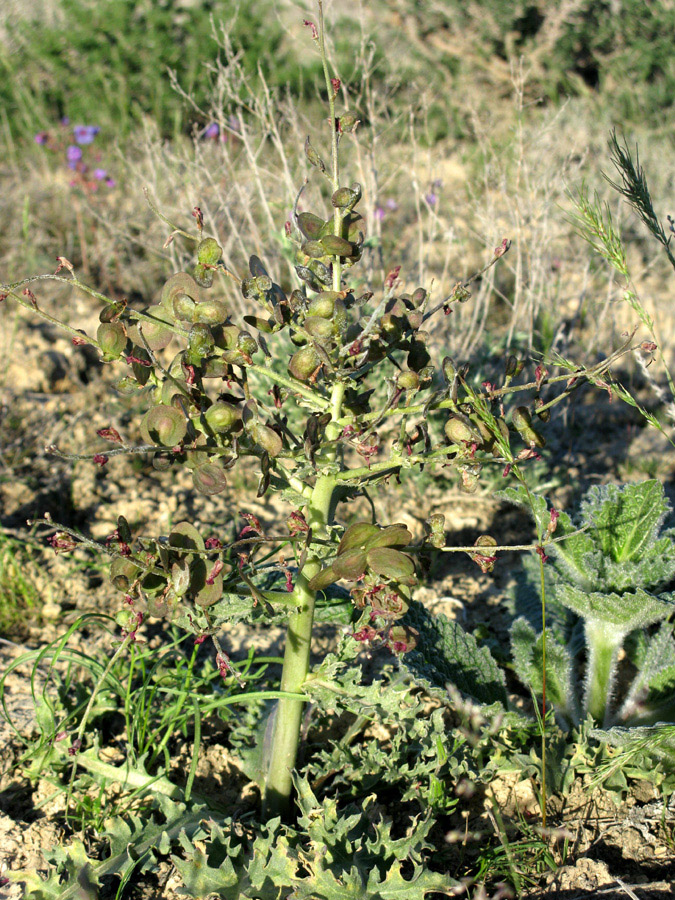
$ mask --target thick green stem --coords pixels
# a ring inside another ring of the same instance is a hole
[[[588,651],[588,658],[586,678],[586,693],[585,702],[586,712],[591,714],[598,724],[604,724],[609,713],[609,706],[616,668],[617,656],[626,634],[603,621],[587,621],[585,628]]]
[[[292,789],[292,772],[295,766],[302,720],[304,700],[285,698],[280,700],[277,710],[271,756],[265,788],[264,807],[264,816],[272,817],[285,813],[289,807]],[[282,692],[300,693],[308,674],[316,592],[309,589],[308,583],[321,567],[320,559],[310,556],[298,577],[292,597],[299,610],[290,617],[286,639],[283,669],[280,688]],[[330,520],[335,484],[334,476],[324,476],[317,479],[307,511],[307,522],[314,532],[323,531]]]

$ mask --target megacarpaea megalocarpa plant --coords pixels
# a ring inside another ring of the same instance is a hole
[[[330,157],[325,161],[308,137],[303,152],[325,189],[326,209],[300,211],[301,192],[285,231],[296,249],[297,286],[281,287],[255,255],[250,258],[248,275],[241,278],[224,267],[217,238],[203,234],[201,211],[195,207],[196,234],[170,223],[171,237],[194,244],[193,265],[169,277],[157,301],[141,309],[109,298],[81,281],[69,261],[60,256],[57,272],[1,286],[2,294],[70,332],[75,343],[97,347],[103,361],[125,370],[116,384],[117,393],[148,400],[135,440],[110,427],[99,430],[101,451],[85,457],[104,467],[121,455],[148,455],[159,471],[182,465],[191,471],[195,490],[212,496],[227,489],[229,471],[239,462],[260,467],[258,497],[274,491],[289,505],[285,526],[268,535],[253,514],[245,513],[246,525],[234,544],[218,538],[219,522],[203,535],[191,521],[174,524],[168,535],[156,538],[134,535],[123,516],[105,545],[87,542],[112,557],[111,581],[124,597],[117,620],[131,643],[144,616],[163,617],[201,640],[212,639],[223,676],[233,673],[218,633],[237,621],[286,622],[287,636],[276,708],[269,720],[264,802],[266,818],[288,811],[310,670],[310,648],[315,617],[330,617],[350,623],[354,640],[401,654],[413,649],[418,638],[415,628],[402,623],[416,579],[416,555],[421,548],[466,551],[487,572],[500,549],[488,534],[479,538],[475,547],[447,547],[443,516],[430,517],[426,536],[416,543],[405,525],[360,521],[345,528],[337,523],[336,507],[406,470],[435,466],[453,467],[465,491],[476,490],[483,467],[496,465],[505,477],[524,483],[522,468],[545,444],[537,423],[546,421],[553,406],[585,382],[605,384],[611,366],[631,341],[594,367],[572,367],[555,377],[541,364],[530,382],[517,381],[524,364],[509,356],[500,385],[469,378],[468,365],[456,365],[449,357],[432,366],[429,327],[435,317],[470,299],[471,277],[434,302],[425,287],[401,293],[397,265],[374,290],[356,289],[351,269],[363,255],[367,224],[357,210],[362,186],[342,183],[339,152],[344,141],[353,140],[359,121],[353,110],[335,112],[342,85],[330,72],[324,45],[323,12],[319,2],[319,24],[306,23],[323,61],[329,116]],[[48,278],[84,291],[103,305],[95,337],[60,322],[43,310],[29,285]],[[222,279],[235,279],[254,312],[235,323],[219,289]],[[603,639],[591,664],[610,682],[618,631]],[[57,531],[50,540],[57,552],[72,549],[84,536],[43,519]],[[490,267],[509,250],[506,238],[486,262]],[[514,391],[533,400],[504,405]],[[603,703],[593,694],[589,704],[596,714]],[[553,540],[544,523],[538,543]],[[576,604],[573,587],[561,596]],[[289,427],[289,420],[304,422],[301,430]],[[287,353],[282,372],[278,355]],[[550,400],[540,396],[553,386]],[[85,736],[77,733],[75,751]],[[444,437],[434,443],[432,430]]]
[[[558,514],[556,534],[569,535],[565,540],[551,544],[550,557],[545,568],[548,632],[546,664],[546,694],[558,714],[569,723],[577,723],[589,714],[598,725],[642,725],[675,720],[675,637],[672,616],[675,609],[675,592],[667,589],[675,577],[675,526],[664,527],[671,510],[660,482],[652,480],[637,484],[595,486],[584,496],[576,522],[565,513]],[[522,682],[541,695],[543,665],[541,632],[533,626],[531,614],[516,618],[511,633],[515,669]],[[516,591],[516,611],[532,612],[541,595],[540,571],[524,560],[526,579]],[[533,499],[520,489],[504,490],[503,497],[532,508],[540,525],[551,520],[544,498]],[[619,689],[621,656],[637,670],[625,689]],[[580,658],[584,664],[583,699],[580,705],[576,679]],[[662,623],[651,636],[646,629]]]

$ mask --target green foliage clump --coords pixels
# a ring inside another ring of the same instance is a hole
[[[671,621],[675,593],[666,589],[675,577],[675,527],[663,528],[671,510],[661,484],[654,480],[627,486],[606,485],[591,488],[582,503],[577,522],[562,512],[557,519],[556,534],[565,539],[551,544],[550,557],[544,568],[548,610],[552,626],[548,636],[546,667],[547,695],[562,716],[575,722],[589,714],[599,723],[649,723],[664,717],[671,720],[675,711],[675,636]],[[515,607],[527,613],[512,626],[512,646],[516,671],[522,681],[541,693],[543,685],[543,638],[535,632],[534,598],[540,599],[540,565],[531,560],[524,563],[525,578],[518,591]],[[620,703],[617,694],[620,649],[630,650],[637,673]],[[585,688],[582,708],[577,702],[576,675],[578,657],[585,659]],[[551,515],[542,497],[533,508],[539,525],[544,527]],[[523,491],[504,490],[504,498],[523,505],[528,501]],[[661,622],[660,629],[649,637],[646,628]]]
[[[320,64],[310,54],[304,62],[292,51],[270,1],[243,6],[233,0],[209,0],[194,5],[174,0],[136,2],[132,0],[107,0],[103,4],[89,0],[60,0],[57,22],[32,21],[30,17],[7,23],[9,50],[0,50],[0,101],[15,135],[30,135],[66,115],[73,121],[94,121],[123,137],[146,116],[150,117],[164,136],[170,137],[185,129],[189,122],[186,105],[173,88],[168,70],[199,107],[208,108],[210,81],[206,64],[214,62],[222,51],[213,31],[225,23],[232,42],[241,49],[243,70],[251,79],[251,90],[255,89],[259,65],[271,85],[287,88],[300,97],[320,74]]]

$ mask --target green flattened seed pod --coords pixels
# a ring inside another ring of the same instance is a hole
[[[302,252],[307,256],[313,259],[319,259],[327,255],[322,243],[318,241],[306,241],[301,248]]]
[[[311,346],[305,346],[300,349],[293,355],[289,364],[289,371],[292,376],[303,382],[307,382],[319,366],[321,361],[315,349]]]
[[[416,372],[410,371],[401,371],[397,377],[397,387],[403,390],[417,390],[419,386],[419,376]]]
[[[254,442],[268,453],[271,458],[278,456],[283,451],[283,443],[281,437],[270,427],[256,423],[251,423],[247,429]]]
[[[159,405],[152,408],[146,413],[141,422],[141,435],[146,443],[155,443],[167,447],[173,447],[181,443],[186,434],[187,428],[185,417],[181,411],[171,406]]]
[[[139,576],[142,570],[128,558],[118,557],[112,563],[110,569],[110,580],[113,586],[118,590],[122,592],[127,592],[133,583]]]
[[[164,349],[170,343],[173,337],[173,332],[162,323],[171,324],[171,314],[161,305],[153,305],[143,311],[157,321],[150,322],[144,319],[135,322],[127,328],[129,336],[134,343],[140,347],[144,346],[143,337],[152,351]]]
[[[198,361],[207,356],[213,351],[215,344],[212,333],[207,325],[201,324],[196,324],[191,328],[188,340],[188,353],[191,358]]]
[[[204,416],[209,427],[214,433],[228,433],[235,429],[239,424],[241,420],[241,415],[239,410],[234,405],[224,401],[217,401],[205,412]]]
[[[198,263],[203,266],[214,266],[218,264],[222,257],[222,249],[218,243],[214,238],[205,238],[199,244],[197,250]]]
[[[317,316],[328,319],[332,318],[336,302],[341,296],[340,292],[330,291],[323,291],[310,301],[307,312],[309,316]]]
[[[110,361],[117,358],[124,351],[127,341],[127,337],[123,327],[120,323],[103,323],[98,327],[97,334],[97,339],[100,345],[103,355],[105,361]]]
[[[249,332],[242,330],[239,334],[237,340],[237,349],[243,354],[248,357],[252,357],[258,350],[258,345],[256,341]]]
[[[198,285],[204,288],[209,288],[213,285],[214,274],[213,269],[205,266],[199,263],[197,263],[190,272]]]
[[[317,316],[309,316],[305,318],[304,327],[309,334],[319,342],[324,342],[332,337],[333,333],[333,326],[330,320]]]
[[[226,321],[228,314],[228,310],[226,306],[222,301],[214,300],[206,300],[197,304],[194,308],[192,322],[209,325],[220,325]]]
[[[480,434],[476,432],[469,421],[454,415],[445,423],[444,430],[448,440],[452,443],[481,443],[481,438]]]
[[[350,257],[354,251],[354,246],[347,240],[336,235],[330,234],[321,238],[320,243],[328,255],[344,257]]]
[[[180,294],[184,294],[191,298],[195,303],[204,298],[203,292],[193,277],[186,272],[178,272],[170,277],[164,285],[161,292],[160,300],[160,304],[171,313],[174,313],[173,303],[176,297]]]
[[[193,322],[194,312],[196,308],[197,304],[191,296],[185,293],[179,293],[174,296],[172,307],[173,313],[176,319],[183,322]]]

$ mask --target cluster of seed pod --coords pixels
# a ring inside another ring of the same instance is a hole
[[[141,387],[152,386],[154,402],[143,417],[140,428],[144,443],[158,447],[153,463],[160,470],[179,462],[191,469],[195,488],[206,495],[223,491],[227,483],[225,472],[243,451],[260,457],[264,468],[268,459],[279,454],[283,448],[281,434],[269,425],[253,399],[246,399],[241,369],[252,363],[261,346],[251,333],[231,323],[225,302],[206,293],[223,252],[215,239],[206,237],[198,246],[197,261],[191,272],[177,272],[166,281],[158,303],[143,310],[140,316],[122,305],[110,305],[102,312],[97,337],[107,362],[123,356],[130,365],[133,373],[116,384],[122,393],[132,393]],[[271,280],[255,256],[251,261],[252,278],[245,280],[241,289],[261,299],[276,315],[276,325],[284,323],[280,300],[286,301],[285,295]],[[167,349],[178,338],[185,346],[164,366],[155,355]],[[226,388],[213,397],[204,382],[208,379],[218,379],[217,386]],[[273,324],[255,318],[252,323],[260,330],[272,330]]]
[[[321,590],[342,579],[352,582],[351,597],[356,608],[362,610],[366,608],[370,610],[370,624],[357,635],[358,639],[371,641],[377,638],[386,642],[401,652],[412,649],[416,643],[414,629],[393,624],[405,615],[409,607],[410,587],[416,583],[415,568],[412,558],[401,549],[412,543],[412,535],[404,525],[397,524],[381,528],[371,523],[357,522],[348,527],[340,541],[335,559],[308,582],[311,590]]]
[[[128,606],[120,614],[119,624],[126,627],[136,613],[146,613],[152,616],[172,619],[181,613],[188,613],[195,608],[208,609],[220,599],[223,593],[223,578],[231,569],[219,560],[210,560],[206,552],[207,544],[195,526],[187,522],[180,522],[173,527],[168,537],[152,542],[152,548],[141,550],[134,556],[119,556],[112,562],[109,578],[115,588],[126,595]]]

